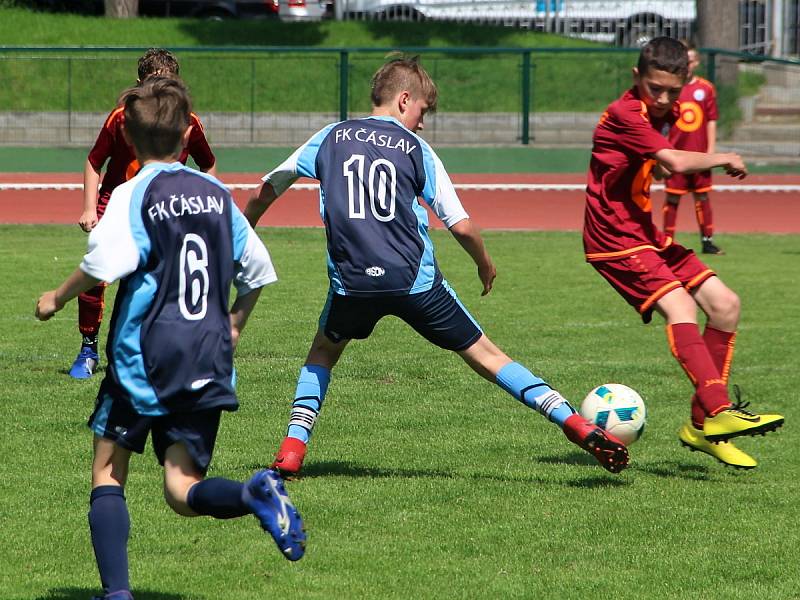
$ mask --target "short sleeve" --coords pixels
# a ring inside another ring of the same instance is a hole
[[[88,155],[88,160],[95,170],[100,171],[106,162],[111,156],[115,141],[117,116],[122,109],[115,109],[107,118],[95,142]]]
[[[610,118],[608,124],[610,128],[616,135],[617,142],[627,150],[641,156],[651,156],[660,150],[672,147],[667,138],[654,128],[643,101],[638,108],[631,103],[616,106],[609,114]]]
[[[234,257],[236,261],[236,271],[234,282],[238,295],[242,296],[256,289],[277,281],[277,276],[268,251],[266,247],[241,213],[234,205],[232,223],[233,227],[234,251]]]
[[[330,131],[339,123],[330,124],[316,133],[307,141],[296,150],[282,163],[263,177],[262,181],[270,183],[278,196],[287,190],[299,177],[303,176],[319,180],[316,170],[316,158],[322,143]]]
[[[110,283],[123,278],[138,269],[140,254],[133,234],[130,215],[130,201],[132,181],[114,189],[103,217],[89,235],[88,249],[80,265],[81,270],[92,277]]]
[[[441,161],[436,153],[426,145],[423,145],[423,157],[426,173],[426,185],[423,191],[423,199],[431,208],[434,213],[443,223],[448,228],[469,217],[458,197],[452,182]]]
[[[216,158],[211,149],[206,137],[204,128],[200,120],[196,115],[192,114],[191,117],[192,130],[190,136],[187,149],[194,161],[201,170],[206,171],[213,167],[216,162]]]

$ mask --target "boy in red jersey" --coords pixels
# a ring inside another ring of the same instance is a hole
[[[770,432],[783,425],[782,415],[756,415],[744,410],[742,403],[730,404],[727,383],[740,311],[739,298],[693,252],[677,244],[654,226],[649,191],[653,173],[692,173],[722,166],[729,175],[743,179],[748,170],[737,154],[702,153],[675,149],[665,136],[678,117],[676,103],[688,73],[687,49],[677,40],[659,36],[644,46],[633,72],[635,85],[607,108],[595,130],[588,179],[583,241],[587,260],[648,323],[654,310],[664,317],[670,349],[694,385],[690,419],[680,428],[679,437],[685,447],[707,453],[725,464],[740,468],[753,468],[758,463],[731,443],[733,437]],[[707,316],[704,332],[700,334],[697,317],[698,306]]]
[[[712,83],[693,74],[700,63],[698,51],[693,44],[685,43],[688,51],[688,82],[683,88],[679,97],[680,117],[670,131],[669,140],[673,147],[680,150],[714,153],[715,149],[718,112],[715,87]],[[682,194],[693,192],[696,216],[701,235],[702,252],[708,254],[723,254],[722,250],[713,243],[713,216],[708,193],[712,188],[710,170],[689,174],[671,174],[666,181],[666,199],[663,209],[663,228],[666,235],[674,237],[675,233],[678,207]]]
[[[124,120],[123,107],[118,106],[107,118],[88,156],[84,169],[84,194],[83,209],[78,224],[87,234],[93,229],[103,215],[112,192],[117,186],[134,177],[140,168],[133,149],[123,138],[121,131]],[[99,363],[98,344],[98,334],[103,315],[105,284],[101,284],[78,296],[78,327],[82,337],[81,348],[69,372],[70,376],[77,379],[91,378]],[[200,170],[216,176],[215,157],[205,137],[203,127],[198,117],[191,113],[191,135],[187,146],[182,150],[179,161],[185,164],[190,154]],[[179,65],[175,56],[165,49],[149,49],[138,61],[138,84],[153,76],[175,77],[179,76]],[[108,165],[98,193],[101,170],[108,159]]]

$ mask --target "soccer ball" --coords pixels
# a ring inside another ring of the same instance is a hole
[[[597,425],[616,437],[626,445],[630,445],[639,439],[644,430],[646,419],[646,407],[640,395],[634,390],[622,384],[608,383],[594,388],[586,397],[581,404],[580,411],[581,416]]]

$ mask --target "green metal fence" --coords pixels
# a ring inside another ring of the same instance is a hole
[[[172,49],[181,61],[181,75],[191,89],[195,105],[214,143],[226,145],[260,144],[297,145],[329,121],[369,114],[369,77],[392,53],[419,54],[440,90],[439,113],[428,119],[425,136],[437,144],[588,144],[595,117],[631,84],[631,72],[638,50],[627,48],[427,48],[185,47]],[[136,60],[147,48],[0,47],[0,144],[91,145],[105,115],[114,107],[119,92],[136,81]],[[714,80],[721,57],[758,64],[769,63],[800,73],[800,62],[775,60],[704,48],[707,77]],[[730,90],[735,105],[737,89]]]

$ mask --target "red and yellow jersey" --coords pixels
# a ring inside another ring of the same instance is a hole
[[[108,116],[88,157],[89,162],[99,172],[108,159],[108,166],[100,187],[99,204],[107,202],[113,190],[119,185],[136,175],[140,168],[133,148],[126,143],[122,135],[121,126],[124,122],[124,108],[118,107]],[[182,150],[179,161],[185,164],[190,154],[200,170],[207,170],[215,164],[215,157],[205,137],[203,125],[195,114],[191,112],[190,121],[192,129],[187,147]]]
[[[715,87],[712,83],[700,77],[694,77],[689,83],[684,86],[679,97],[680,111],[680,117],[670,132],[669,139],[676,149],[701,152],[707,152],[709,143],[707,126],[709,121],[718,121],[718,112]]]
[[[677,103],[672,112],[659,119],[650,116],[636,89],[632,88],[608,107],[594,131],[593,146],[588,175],[583,240],[587,261],[611,260],[632,254],[643,248],[661,249],[671,244],[672,239],[667,237],[653,224],[650,191],[653,169],[656,162],[653,155],[660,150],[672,147],[665,135],[678,117]]]

